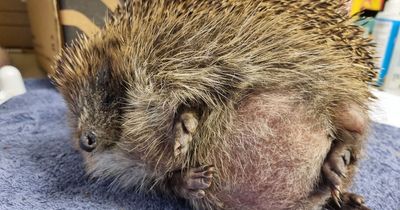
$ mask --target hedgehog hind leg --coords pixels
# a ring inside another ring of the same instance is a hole
[[[325,178],[325,182],[330,188],[332,195],[325,206],[328,210],[341,209],[368,210],[369,208],[364,205],[364,199],[362,196],[352,193],[342,191],[342,188],[346,189],[354,174],[354,170],[356,166],[358,151],[353,151],[358,149],[356,145],[359,137],[357,134],[346,131],[340,131],[340,135],[338,135],[338,140],[334,142],[330,151],[323,165],[322,170],[323,177]]]
[[[337,113],[335,121],[336,135],[332,141],[331,146],[325,158],[321,168],[321,180],[312,194],[306,199],[299,201],[298,205],[293,209],[311,209],[348,210],[353,209],[366,210],[369,208],[364,205],[364,200],[362,196],[347,192],[356,170],[358,161],[367,132],[368,122],[368,115],[364,113],[362,108],[354,104],[338,107],[336,113]]]
[[[338,128],[336,137],[333,141],[331,148],[326,158],[322,167],[322,174],[324,179],[324,183],[330,188],[332,196],[328,202],[327,207],[338,209],[369,209],[363,205],[364,199],[360,196],[355,194],[341,191],[343,189],[347,189],[354,175],[358,160],[365,137],[366,129],[368,123],[367,116],[361,111],[362,109],[353,104],[344,107],[338,112],[337,123]]]

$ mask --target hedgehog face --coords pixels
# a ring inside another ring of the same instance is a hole
[[[87,152],[92,152],[105,150],[113,145],[119,140],[121,131],[121,113],[122,99],[125,93],[122,87],[122,82],[119,77],[112,69],[111,58],[109,52],[114,51],[110,48],[118,46],[108,41],[90,41],[83,39],[65,50],[58,60],[56,66],[56,71],[51,77],[64,97],[68,105],[70,116],[69,118],[74,132],[75,145],[79,145],[81,149]]]
[[[97,150],[103,150],[112,145],[119,140],[120,128],[121,104],[121,97],[122,91],[110,91],[112,88],[108,86],[109,78],[101,72],[95,78],[88,78],[87,83],[82,85],[78,93],[69,102],[70,112],[70,116],[77,141],[81,149],[90,152],[97,148]],[[109,70],[100,70],[104,72]]]
[[[87,78],[87,81],[81,85],[75,96],[71,97],[68,102],[70,111],[70,120],[75,134],[75,138],[81,149],[91,153],[94,149],[103,150],[111,146],[120,139],[121,102],[122,104],[121,95],[123,94],[123,90],[117,91],[112,91],[113,88],[108,85],[110,78],[106,75],[108,70],[101,70],[98,75],[92,78]],[[73,89],[77,87],[69,87]]]
[[[127,104],[129,82],[129,63],[129,57],[122,49],[122,42],[117,39],[114,34],[100,34],[90,39],[82,38],[77,40],[72,46],[65,48],[57,60],[54,73],[51,76],[54,83],[63,96],[69,109],[69,119],[73,132],[73,141],[76,148],[79,148],[83,157],[86,171],[92,177],[99,179],[119,179],[113,183],[129,186],[132,181],[132,177],[143,177],[147,171],[137,169],[135,164],[139,159],[136,154],[131,154],[125,151],[125,147],[120,145],[124,138],[123,129],[125,109]]]

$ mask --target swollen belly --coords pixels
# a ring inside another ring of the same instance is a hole
[[[259,94],[248,98],[239,108],[233,132],[230,138],[232,142],[230,150],[234,159],[226,166],[232,170],[232,176],[225,182],[222,190],[216,195],[224,202],[226,209],[284,209],[293,208],[301,201],[306,199],[314,190],[320,175],[322,164],[332,142],[328,138],[328,126],[319,120],[313,119],[307,112],[307,107],[293,100],[290,95],[276,94]]]

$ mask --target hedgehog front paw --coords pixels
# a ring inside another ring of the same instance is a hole
[[[189,149],[189,146],[198,125],[198,121],[197,117],[195,113],[190,111],[188,112],[183,112],[178,118],[175,124],[174,129],[175,138],[174,147],[174,156],[177,157],[177,156],[186,154]]]
[[[192,168],[187,171],[184,175],[180,177],[181,179],[179,186],[177,188],[177,193],[182,197],[188,199],[200,199],[204,197],[205,195],[205,190],[211,186],[213,176],[215,172],[215,170],[214,166],[210,165],[206,165],[196,168]]]

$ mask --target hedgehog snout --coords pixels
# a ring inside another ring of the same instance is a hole
[[[79,140],[79,144],[81,149],[87,151],[85,152],[90,152],[94,150],[95,149],[97,145],[96,134],[92,131],[83,131],[81,135]]]

